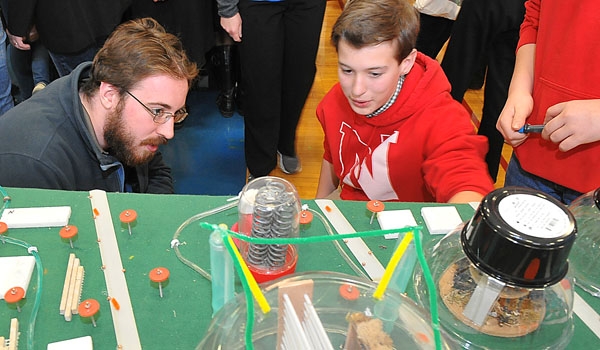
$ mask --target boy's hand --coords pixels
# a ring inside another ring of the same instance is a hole
[[[592,100],[573,100],[557,104],[548,108],[545,119],[545,126],[542,132],[541,136],[546,139],[558,144],[561,151],[566,152],[580,145],[594,142],[600,140],[600,100],[596,99]]]
[[[525,141],[528,135],[523,133],[519,133],[518,130],[523,127],[533,108],[533,97],[529,94],[511,94],[508,98],[504,107],[498,119],[496,126],[499,132],[504,136],[505,142],[509,144],[513,147],[517,147]]]

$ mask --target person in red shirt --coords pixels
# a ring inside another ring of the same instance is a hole
[[[483,158],[488,150],[485,137],[476,135],[468,114],[464,108],[451,97],[449,83],[437,62],[414,49],[419,25],[418,13],[408,1],[386,0],[351,0],[346,6],[334,26],[331,38],[338,54],[338,71],[339,81],[322,100],[317,109],[317,115],[325,134],[322,166],[316,198],[335,197],[338,192],[341,199],[419,202],[462,202],[478,201],[494,187]]]
[[[505,185],[525,186],[540,190],[568,204],[582,194],[600,188],[600,85],[596,82],[600,76],[600,69],[595,62],[600,55],[600,38],[597,34],[600,30],[600,3],[592,0],[580,0],[576,6],[565,7],[557,1],[529,0],[525,3],[526,11],[524,22],[521,26],[515,66],[506,103],[497,123],[497,127],[506,141],[514,147],[514,153],[507,170]],[[526,124],[545,125],[541,133],[522,133],[518,131]]]

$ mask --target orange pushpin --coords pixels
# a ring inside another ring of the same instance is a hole
[[[73,248],[73,244],[72,240],[78,233],[78,229],[76,226],[72,225],[67,225],[62,228],[59,232],[60,237],[64,239],[68,239],[70,243],[71,248]]]
[[[95,316],[99,310],[100,309],[100,305],[98,301],[94,299],[88,299],[81,302],[78,307],[78,312],[81,317],[90,317],[92,322],[93,326],[96,327]]]
[[[13,287],[6,292],[4,296],[5,301],[10,304],[15,304],[17,308],[18,312],[21,312],[20,305],[19,306],[20,301],[24,298],[25,292],[25,291],[22,287],[16,286],[17,287]]]
[[[159,294],[161,298],[163,297],[162,286],[162,282],[164,282],[169,278],[169,274],[170,274],[168,269],[164,267],[157,267],[150,271],[150,272],[149,276],[151,281],[154,282],[158,283],[159,287]]]
[[[309,223],[312,222],[313,218],[313,214],[307,210],[303,210],[300,212],[299,219],[299,223],[304,225]]]
[[[342,284],[339,289],[340,296],[345,299],[348,300],[356,300],[360,296],[360,292],[358,288],[352,285],[348,284]]]
[[[0,236],[2,237],[2,241],[3,245],[5,243],[4,234],[8,232],[8,225],[4,222],[0,221]]]
[[[372,212],[372,215],[370,220],[370,224],[372,224],[375,214],[384,210],[385,206],[383,202],[376,200],[372,200],[367,203],[367,209]]]
[[[137,218],[137,212],[132,209],[128,209],[121,212],[119,217],[121,222],[128,225],[129,233],[130,237],[132,233],[131,228],[131,223],[135,221]]]

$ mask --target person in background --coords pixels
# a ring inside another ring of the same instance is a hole
[[[415,1],[414,6],[419,10],[420,18],[420,26],[415,48],[419,51],[432,58],[435,59],[451,35],[453,25],[459,12],[463,0],[443,0],[442,2],[447,6],[441,6],[439,1]]]
[[[6,40],[7,36],[4,30],[4,27],[2,21],[0,21],[0,117],[14,106],[14,102],[11,93],[11,88],[12,84],[8,70],[6,48]]]
[[[464,0],[452,29],[452,33],[442,60],[441,66],[451,85],[451,94],[456,101],[462,102],[465,94],[472,84],[474,78],[481,74],[481,67],[486,67],[483,109],[481,113],[481,122],[477,133],[486,137],[488,141],[489,150],[485,158],[490,175],[495,182],[497,177],[504,141],[502,136],[495,127],[499,115],[506,101],[511,77],[515,62],[515,51],[519,36],[519,27],[523,20],[525,11],[524,4],[525,0]]]
[[[9,66],[18,89],[18,96],[14,96],[17,104],[28,98],[34,93],[38,92],[44,88],[54,79],[56,74],[51,60],[48,51],[39,40],[39,36],[34,26],[28,35],[27,40],[21,48],[18,48],[14,45],[20,45],[20,38],[7,32],[11,45],[7,47],[9,59]]]
[[[158,21],[168,32],[176,35],[179,37],[188,56],[199,68],[204,68],[206,61],[206,55],[215,44],[214,27],[213,21],[214,17],[213,12],[214,7],[212,1],[183,0],[131,0],[130,14],[132,18],[136,18],[151,17]]]
[[[326,0],[296,0],[274,1],[234,0],[217,0],[218,10],[222,26],[233,39],[238,42],[241,69],[245,128],[245,156],[250,178],[268,175],[276,167],[279,157],[279,166],[284,173],[293,174],[301,171],[301,164],[295,149],[296,130],[303,107],[312,85],[316,72],[315,62],[326,5]]]
[[[452,28],[460,10],[461,6],[463,0],[442,0],[446,5],[441,7],[439,1],[432,1],[424,0],[423,2],[419,1],[415,1],[414,6],[420,11],[420,26],[415,49],[436,60],[444,45],[448,40],[452,33]],[[479,68],[475,71],[471,82],[468,87],[469,89],[478,90],[482,88],[484,84],[487,66],[485,61],[481,61]],[[469,72],[473,69],[469,67]],[[460,34],[459,30],[456,34]]]
[[[476,136],[467,111],[449,95],[450,86],[438,62],[414,50],[419,24],[418,13],[407,0],[353,0],[348,3],[332,29],[331,40],[337,51],[339,81],[322,100],[317,109],[317,116],[325,133],[323,161],[316,198],[333,197],[350,200],[370,200],[421,202],[462,202],[479,201],[494,188],[483,159],[487,149],[485,137]]]
[[[87,191],[93,189],[150,193],[174,193],[170,169],[163,161],[159,148],[174,136],[174,123],[186,118],[185,101],[191,83],[198,73],[196,65],[189,60],[176,36],[166,33],[163,27],[150,17],[124,23],[115,30],[95,57],[93,62],[82,63],[70,74],[54,81],[41,91],[8,112],[0,120],[0,184],[4,186]]]
[[[96,53],[110,33],[121,23],[125,12],[131,4],[131,0],[112,0],[109,5],[103,1],[57,0],[3,0],[8,4],[5,13],[7,17],[7,30],[18,39],[13,44],[17,48],[23,50],[27,43],[27,38],[31,28],[35,26],[40,36],[40,40],[48,50],[59,76],[67,75],[82,62],[91,61]]]
[[[600,15],[600,3],[592,0],[584,0],[577,2],[576,6],[565,6],[559,2],[543,0],[528,0],[525,4],[525,19],[521,26],[515,66],[506,102],[496,125],[506,141],[515,148],[507,170],[505,185],[525,186],[542,191],[568,204],[582,194],[600,187],[600,121],[600,86],[596,83],[600,73],[600,68],[595,63],[600,54]],[[544,125],[542,133],[523,133],[519,131],[526,123]]]

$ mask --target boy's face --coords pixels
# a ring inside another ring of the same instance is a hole
[[[358,49],[350,45],[344,40],[340,40],[338,44],[338,76],[343,91],[349,102],[352,109],[358,114],[365,115],[372,113],[387,102],[395,91],[399,77],[407,72],[403,71],[405,67],[397,60],[396,55],[398,49],[396,43],[389,41],[373,46],[369,46]]]

